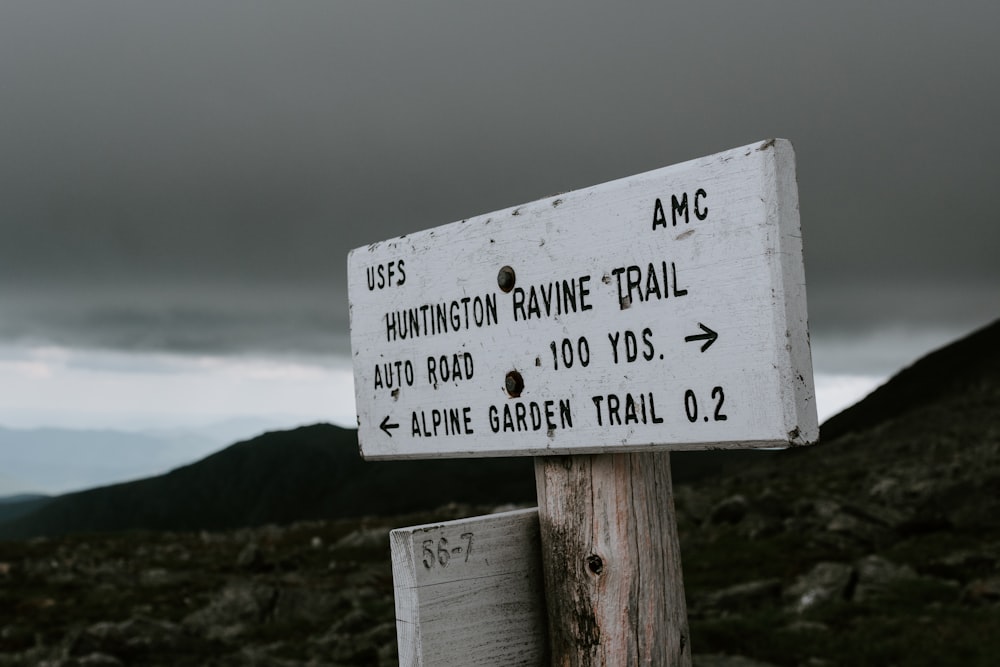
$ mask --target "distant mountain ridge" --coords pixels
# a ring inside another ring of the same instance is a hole
[[[34,512],[0,524],[0,538],[18,538],[69,533],[132,530],[178,530],[223,529],[309,519],[395,514],[430,509],[456,501],[478,504],[531,501],[534,497],[533,463],[528,458],[420,461],[365,462],[359,457],[356,432],[324,423],[287,431],[271,432],[229,447],[198,462],[152,478],[64,495],[51,500]]]
[[[0,497],[21,493],[59,494],[150,477],[193,462],[247,437],[296,424],[298,420],[276,416],[253,416],[166,428],[128,429],[47,427],[43,428],[15,428],[0,425]]]
[[[225,441],[216,441],[190,433],[155,434],[104,429],[74,429],[54,428],[16,429],[0,427],[0,459],[3,463],[5,479],[0,479],[0,493],[37,492],[54,493],[90,488],[123,480],[142,478],[168,470],[223,446]]]

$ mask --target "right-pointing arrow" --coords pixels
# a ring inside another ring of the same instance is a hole
[[[685,342],[690,342],[704,340],[705,342],[701,347],[701,352],[705,352],[718,338],[718,333],[703,324],[699,322],[698,325],[704,333],[691,335],[684,338]]]

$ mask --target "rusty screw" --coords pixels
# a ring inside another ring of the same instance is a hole
[[[497,278],[498,285],[504,293],[509,293],[514,288],[516,279],[514,270],[509,266],[504,266],[499,271]]]

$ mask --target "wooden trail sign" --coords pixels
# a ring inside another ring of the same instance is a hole
[[[507,667],[513,665],[537,667],[547,664],[546,619],[538,515],[536,508],[454,521],[397,529],[390,532],[400,664],[410,667]]]
[[[818,435],[806,317],[806,303],[793,149],[779,138],[356,249],[349,256],[348,273],[355,386],[362,454],[369,459],[591,453],[679,449],[776,447],[811,443]]]
[[[544,659],[542,604],[547,618],[548,661],[568,666],[636,664],[690,667],[691,656],[669,465],[670,449],[769,447],[808,444],[818,437],[809,343],[794,155],[790,143],[780,138],[356,249],[348,259],[352,346],[361,449],[366,458],[418,458],[534,454],[539,507],[536,513],[488,517],[394,531],[392,539],[400,653],[403,664],[536,664]],[[545,603],[539,600],[538,552],[542,563]]]

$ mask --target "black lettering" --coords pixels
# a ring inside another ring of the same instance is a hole
[[[484,305],[483,301],[480,297],[476,297],[473,302],[473,307],[474,319],[477,327],[482,327],[485,319]]]
[[[396,312],[386,313],[387,331],[387,341],[390,342],[396,339],[398,334],[397,327]]]
[[[436,324],[436,329],[440,332],[446,332],[448,329],[447,325],[448,321],[448,309],[446,303],[435,304],[435,319],[433,320]]]
[[[473,408],[467,406],[463,408],[462,414],[463,418],[464,432],[467,434],[472,434],[475,432],[471,426],[471,409]]]
[[[621,419],[619,413],[620,401],[617,395],[609,394],[607,397],[607,402],[609,421],[609,425],[616,423],[621,426]]]
[[[655,201],[652,228],[655,232],[657,226],[667,227],[665,216],[661,201],[658,197]]]
[[[580,298],[580,310],[585,312],[593,308],[592,304],[586,304],[586,297],[590,294],[590,290],[586,288],[585,283],[589,282],[591,278],[589,274],[581,277],[579,280]]]
[[[409,315],[410,323],[410,331],[413,336],[416,337],[420,335],[420,326],[418,314],[418,309],[412,308],[407,311]]]
[[[486,318],[485,322],[487,326],[498,323],[497,308],[497,301],[496,294],[491,294],[486,296]]]
[[[597,418],[597,422],[598,426],[603,426],[602,413],[601,408],[601,404],[604,400],[604,396],[593,396],[592,400],[595,406]]]
[[[367,284],[370,291],[373,291],[375,288],[375,267],[367,267],[366,272]]]
[[[427,313],[430,308],[430,304],[425,304],[419,307],[422,317],[423,329],[426,335],[431,332],[428,326],[428,320]],[[433,318],[430,322],[433,323]]]
[[[528,306],[527,309],[529,316],[533,315],[539,318],[541,317],[541,313],[539,305],[537,292],[535,287],[531,286],[529,290]]]
[[[572,417],[570,403],[569,399],[560,399],[559,404],[560,417],[562,428],[572,428]]]
[[[653,393],[651,392],[647,395],[649,395],[649,411],[652,423],[656,424],[663,423],[663,417],[657,417],[655,411],[655,407],[653,397]]]
[[[619,363],[618,351],[617,347],[618,341],[620,337],[620,332],[616,332],[613,334],[609,333],[608,337],[611,343],[613,352],[613,361],[615,364]]]
[[[527,316],[524,305],[524,290],[519,287],[515,287],[512,293],[512,298],[514,321],[518,321],[518,315],[520,312],[520,318],[526,320]]]
[[[645,301],[649,301],[651,296],[655,294],[657,299],[662,299],[662,294],[656,272],[652,263],[651,262],[648,266],[646,281],[646,292],[644,298]]]
[[[640,267],[636,265],[632,265],[627,268],[626,275],[628,298],[631,302],[633,289],[638,290],[641,283],[641,275],[642,273]],[[642,294],[640,290],[639,293],[640,301],[642,298]]]
[[[402,286],[405,282],[406,276],[404,268],[404,260],[398,260],[398,266],[400,277],[396,284]]]
[[[688,293],[688,289],[679,289],[677,283],[677,276],[675,263],[671,262],[671,268],[673,276],[673,292],[674,296],[682,296]]]
[[[577,312],[576,281],[564,281],[562,282],[563,286],[563,296],[564,298],[563,313]]]
[[[625,418],[624,422],[627,426],[630,423],[638,423],[638,418],[636,412],[636,408],[634,399],[631,393],[626,393],[625,400]]]
[[[695,193],[694,202],[694,206],[695,214],[698,220],[705,220],[708,214],[708,210],[707,206],[703,211],[700,208],[699,200],[703,197],[707,198],[707,192],[703,189],[699,188]]]
[[[544,308],[545,306],[546,315],[551,315],[552,298],[554,283],[550,283],[546,286],[541,286],[539,290]],[[556,291],[556,299],[559,299],[558,291]]]
[[[654,350],[651,339],[652,333],[651,328],[644,328],[642,332],[642,340],[646,349],[643,353],[643,358],[648,361],[652,360],[654,355]]]
[[[722,406],[724,402],[725,398],[722,386],[717,386],[713,388],[711,398],[717,398],[717,402],[714,414],[714,421],[725,421],[728,419],[727,415],[721,413]]]
[[[625,330],[625,347],[626,361],[629,363],[636,361],[638,357],[638,348],[636,336],[631,330]]]
[[[678,214],[682,214],[684,218],[684,222],[689,223],[688,198],[686,192],[682,194],[682,198],[680,202],[677,200],[676,195],[671,195],[672,203],[672,221],[673,227],[677,225]]]
[[[540,429],[542,424],[541,417],[541,409],[537,402],[531,402],[529,405],[529,413],[531,421],[532,430],[536,431]]]
[[[553,420],[555,415],[553,409],[554,405],[554,401],[550,400],[546,400],[544,403],[544,411],[546,423],[546,428],[551,431],[555,429],[556,425]]]
[[[627,300],[622,288],[622,280],[621,276],[625,269],[624,267],[619,267],[612,270],[612,275],[616,276],[619,301],[620,308],[626,308],[628,303]]]

